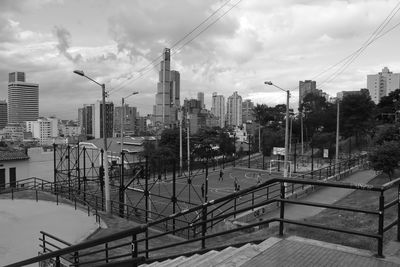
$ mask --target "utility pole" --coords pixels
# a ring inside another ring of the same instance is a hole
[[[109,181],[109,176],[108,169],[109,171],[108,164],[108,155],[107,150],[108,146],[107,142],[106,123],[106,103],[105,99],[106,97],[105,84],[102,84],[102,105],[103,121],[102,128],[103,132],[104,150],[104,157],[103,155],[104,161],[104,180],[105,187],[106,213],[109,214],[111,213],[110,190]]]
[[[179,128],[180,144],[180,160],[179,165],[180,167],[179,172],[179,176],[182,176],[183,163],[183,159],[182,142],[182,116],[183,118],[182,110],[180,107],[178,113],[179,124]]]
[[[340,106],[339,99],[337,99],[337,117],[336,134],[336,141],[335,158],[335,167],[336,167],[339,161],[338,159],[339,149],[339,116],[340,112],[339,110]]]
[[[190,120],[189,113],[187,110],[187,154],[188,166],[187,164],[188,170],[188,176],[190,180]]]

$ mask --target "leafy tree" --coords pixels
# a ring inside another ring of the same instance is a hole
[[[378,118],[383,121],[388,122],[393,122],[395,117],[396,116],[386,116],[386,114],[395,114],[395,112],[400,110],[400,89],[396,89],[395,91],[390,92],[388,96],[383,96],[377,106],[378,111],[377,109]]]
[[[284,145],[285,132],[284,128],[277,130],[270,128],[266,128],[262,133],[262,152],[264,156],[270,156],[272,151],[273,147],[283,147]]]
[[[356,143],[359,144],[359,141],[362,134],[370,134],[375,125],[374,124],[374,119],[375,105],[368,94],[352,94],[344,97],[341,103],[340,112],[341,134],[346,137],[356,136]]]
[[[335,125],[336,109],[334,104],[327,102],[325,97],[312,93],[310,93],[305,96],[299,110],[303,113],[303,120],[305,131],[307,136],[311,137],[317,132],[327,131],[329,132],[335,130]]]
[[[375,144],[381,145],[385,142],[390,141],[395,141],[400,142],[400,133],[399,129],[400,125],[395,125],[389,124],[391,125],[383,125],[379,127],[375,137],[374,140]]]
[[[387,174],[390,180],[392,179],[395,169],[399,166],[400,156],[400,147],[398,142],[394,141],[385,142],[379,146],[370,154],[369,159],[372,165],[373,169],[377,171],[381,171],[386,174]]]

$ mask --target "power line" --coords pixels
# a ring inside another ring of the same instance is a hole
[[[208,21],[223,8],[229,3],[233,0],[229,0],[225,2],[217,9],[198,25],[193,29],[182,37],[182,38],[177,41],[171,46],[170,46],[172,50],[175,47],[203,25]],[[163,54],[161,54],[161,55],[152,60],[151,62],[140,70],[138,71],[139,75],[139,76],[135,78],[132,82],[144,76],[147,72],[151,70],[155,67],[159,65],[159,62],[157,65],[153,66],[153,62],[154,63],[158,61],[162,58]],[[118,86],[118,88],[110,90],[110,94],[112,91],[117,91],[123,88],[127,82],[133,78],[133,75],[132,75],[128,78]]]
[[[337,69],[331,76],[326,78],[320,85],[320,89],[323,84],[328,83],[334,79],[339,75],[344,72],[350,64],[356,60],[367,47],[380,38],[398,26],[400,23],[397,24],[393,27],[387,31],[382,34],[382,32],[390,22],[393,18],[400,10],[400,1],[396,5],[382,22],[362,45],[361,47],[341,61],[328,69],[332,69],[334,66],[338,65],[343,62],[345,63]]]

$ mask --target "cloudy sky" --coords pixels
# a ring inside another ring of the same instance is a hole
[[[400,72],[400,27],[395,27],[400,21],[400,13],[389,13],[399,7],[397,0],[331,1],[303,0],[200,0],[87,0],[83,1],[73,0],[0,0],[0,87],[0,99],[7,99],[8,72],[21,71],[26,73],[27,81],[40,84],[40,112],[42,116],[54,115],[63,119],[77,119],[77,109],[85,103],[92,103],[101,98],[101,91],[98,86],[83,78],[72,73],[74,69],[84,70],[87,75],[106,85],[111,100],[117,105],[133,90],[141,93],[127,99],[127,103],[137,107],[141,115],[151,113],[155,97],[160,55],[164,47],[172,47],[172,68],[181,72],[181,98],[195,98],[199,91],[205,92],[205,105],[210,108],[212,91],[228,97],[236,90],[245,99],[249,98],[255,102],[273,105],[285,102],[285,94],[274,87],[266,87],[263,81],[270,80],[282,88],[293,90],[291,104],[298,103],[298,80],[315,79],[318,87],[333,96],[344,90],[357,90],[366,87],[366,75],[377,73],[385,66],[395,72]],[[385,27],[378,28],[389,14],[394,14]],[[373,33],[378,34],[367,47],[362,47]],[[341,61],[361,48],[363,49],[348,61]]]

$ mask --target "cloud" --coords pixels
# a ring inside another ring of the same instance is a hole
[[[82,57],[79,53],[74,56],[69,53],[68,50],[70,47],[70,43],[71,35],[69,31],[63,27],[61,26],[55,26],[54,28],[54,32],[57,38],[58,42],[57,47],[60,53],[66,57],[69,60],[75,63],[79,62],[82,58]]]

